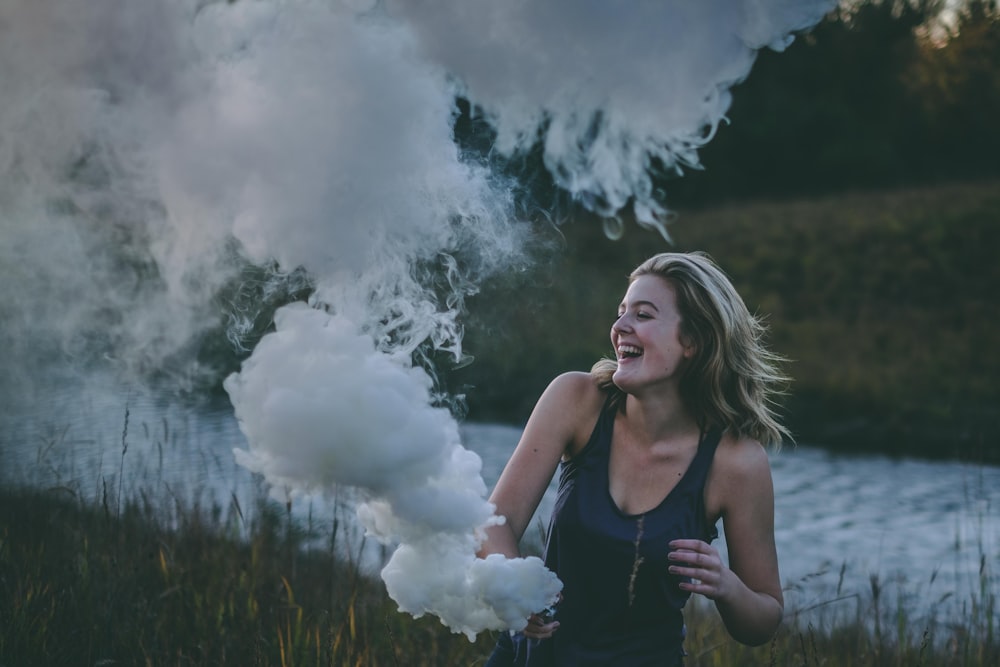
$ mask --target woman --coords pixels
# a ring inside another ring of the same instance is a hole
[[[768,642],[782,620],[783,604],[774,539],[773,487],[765,444],[778,446],[787,432],[769,408],[785,380],[775,365],[781,360],[762,346],[763,328],[710,257],[702,253],[665,253],[652,257],[634,270],[610,333],[616,359],[598,361],[589,374],[576,372],[559,375],[542,394],[490,499],[507,522],[490,528],[480,554],[500,553],[517,558],[519,541],[561,461],[559,487],[545,550],[545,562],[565,584],[554,617],[535,613],[522,633],[502,636],[488,664],[665,666],[682,665],[684,630],[682,607],[692,592],[713,600],[731,636],[752,646]],[[728,565],[712,545],[720,517],[725,530]]]

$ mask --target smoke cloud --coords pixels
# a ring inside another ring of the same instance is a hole
[[[413,25],[425,54],[460,76],[465,94],[482,108],[498,132],[496,149],[507,156],[523,152],[542,137],[545,164],[559,186],[596,212],[613,218],[629,205],[638,223],[664,230],[666,207],[651,178],[651,169],[674,171],[699,167],[697,149],[711,138],[731,103],[729,89],[748,75],[758,49],[767,46],[781,50],[791,42],[790,33],[815,24],[835,4],[826,0],[665,0],[622,3],[604,0],[528,2],[492,2],[488,0],[387,0],[392,10]]]
[[[0,266],[6,394],[22,393],[45,374],[86,383],[98,371],[135,383],[155,375],[180,388],[213,374],[196,355],[199,343],[221,332],[234,307],[226,299],[255,266],[278,277],[298,270],[309,277],[310,299],[280,308],[270,332],[225,384],[248,444],[234,453],[240,464],[264,476],[278,494],[328,492],[345,485],[360,491],[359,518],[374,537],[397,547],[382,574],[389,592],[405,613],[436,615],[456,633],[522,627],[528,615],[555,600],[561,584],[537,559],[475,558],[483,528],[499,520],[486,498],[478,457],[461,446],[455,419],[435,393],[432,357],[462,360],[462,302],[495,273],[526,263],[532,225],[516,215],[516,185],[460,151],[454,135],[457,96],[465,97],[496,132],[493,155],[513,160],[540,143],[553,180],[575,199],[611,220],[629,208],[640,223],[660,227],[668,208],[652,173],[698,167],[697,151],[725,118],[730,87],[748,75],[758,48],[784,48],[791,33],[817,22],[833,2],[783,0],[617,2],[457,0],[162,2],[155,0],[8,0],[0,8]]]

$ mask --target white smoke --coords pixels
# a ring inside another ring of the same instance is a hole
[[[118,370],[133,372],[158,366],[166,375],[176,371],[163,362],[218,317],[209,311],[208,285],[190,283],[183,288],[176,267],[156,257],[156,241],[168,235],[150,151],[169,120],[185,70],[182,17],[159,6],[164,3],[99,0],[89,3],[10,1],[0,4],[0,276],[3,285],[0,308],[5,333],[0,357],[17,396],[26,394],[51,361],[75,368],[90,367],[102,359]],[[173,298],[161,298],[171,288]]]
[[[815,24],[835,3],[830,0],[646,0],[625,3],[606,0],[543,0],[535,2],[499,2],[495,0],[386,0],[394,13],[404,17],[419,35],[425,54],[459,76],[470,99],[480,106],[498,131],[496,149],[506,155],[524,152],[542,136],[545,164],[558,184],[597,213],[614,217],[630,204],[637,222],[665,231],[664,221],[667,211],[651,180],[650,168],[679,171],[700,166],[696,150],[711,138],[730,105],[730,88],[748,76],[758,49],[767,46],[782,49],[791,41],[790,33]]]
[[[487,502],[478,457],[462,447],[453,415],[437,405],[431,367],[413,363],[439,351],[461,360],[461,302],[493,273],[523,262],[529,224],[515,216],[513,185],[463,156],[455,141],[456,95],[465,96],[496,131],[494,154],[513,159],[541,141],[546,166],[559,186],[600,214],[614,217],[629,205],[641,224],[660,225],[667,209],[650,171],[698,166],[697,150],[725,117],[731,86],[749,74],[757,48],[785,46],[791,32],[815,23],[833,2],[758,0],[666,1],[514,0],[241,0],[235,3],[151,0],[8,0],[0,6],[0,271],[5,363],[12,388],[36,373],[38,360],[81,371],[99,362],[131,377],[151,368],[183,380],[199,373],[188,348],[223,321],[219,294],[250,264],[309,274],[311,301],[281,308],[274,327],[225,385],[248,442],[236,459],[283,492],[328,492],[351,485],[366,498],[358,515],[373,536],[398,547],[382,573],[389,592],[405,613],[433,613],[456,632],[523,627],[527,616],[555,599],[561,583],[535,559],[474,558],[484,528],[499,520]]]
[[[345,484],[362,490],[370,500],[359,508],[359,515],[370,533],[386,543],[402,542],[383,572],[388,591],[402,610],[418,616],[430,611],[456,632],[465,632],[471,639],[481,630],[523,626],[529,613],[552,603],[561,585],[537,558],[523,560],[490,559],[488,565],[475,559],[481,529],[498,520],[486,500],[480,457],[461,446],[457,425],[447,409],[430,407],[431,379],[421,368],[409,366],[377,351],[370,336],[359,334],[353,321],[302,305],[289,305],[277,313],[277,331],[264,338],[239,373],[225,382],[251,446],[249,451],[236,450],[237,462],[264,475],[278,490],[323,491]]]

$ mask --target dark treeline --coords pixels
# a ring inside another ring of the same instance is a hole
[[[729,124],[723,126],[701,153],[705,171],[692,171],[667,184],[668,202],[676,207],[712,205],[725,200],[827,194],[852,189],[897,188],[981,178],[1000,174],[1000,129],[1000,11],[993,1],[973,0],[947,24],[940,0],[883,0],[836,11],[809,33],[798,37],[785,52],[762,51],[748,79],[734,89]]]

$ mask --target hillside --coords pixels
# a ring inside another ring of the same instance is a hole
[[[1000,309],[996,300],[1000,282],[1000,181],[983,182],[787,201],[766,201],[679,211],[671,229],[673,245],[629,222],[620,242],[606,239],[597,220],[576,219],[553,229],[537,270],[491,286],[471,302],[466,345],[476,362],[447,376],[449,390],[466,393],[470,418],[522,423],[547,381],[560,371],[588,368],[598,357],[609,354],[608,331],[631,268],[655,251],[703,249],[713,255],[729,274],[751,309],[767,317],[772,347],[791,360],[787,368],[795,381],[784,409],[798,441],[840,449],[1000,462],[1000,447],[992,436],[1000,421]]]

